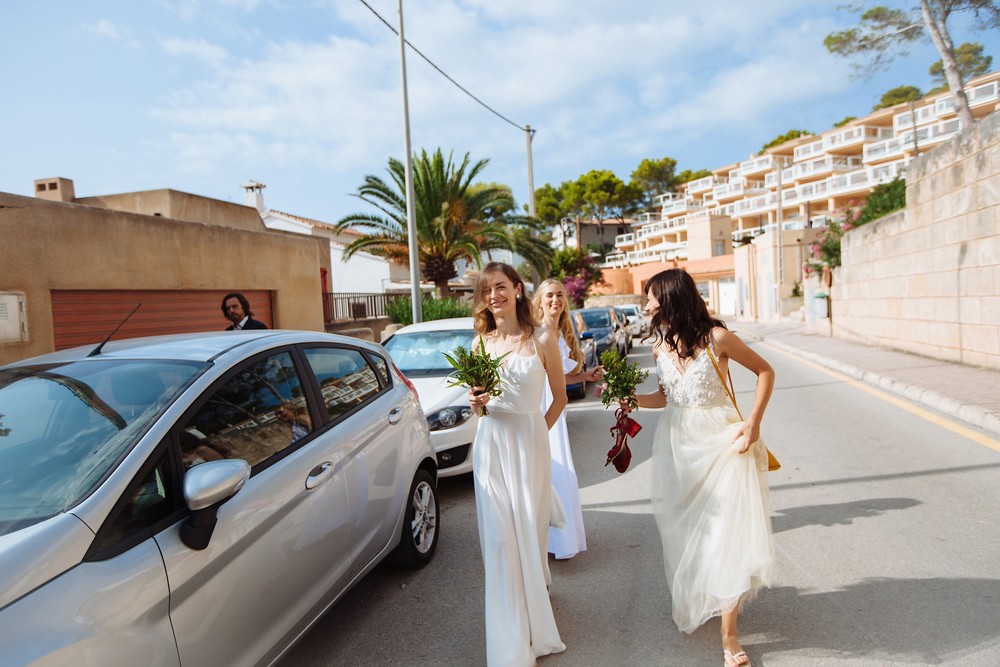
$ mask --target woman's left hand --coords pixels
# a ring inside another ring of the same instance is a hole
[[[759,426],[756,422],[744,421],[734,438],[733,443],[738,442],[741,438],[745,438],[743,445],[738,452],[741,454],[746,453],[749,449],[751,445],[759,440]]]

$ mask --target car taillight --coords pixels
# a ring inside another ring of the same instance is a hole
[[[417,390],[414,384],[393,364],[392,367],[395,372],[399,378],[413,393],[415,397],[419,400],[419,395]]]

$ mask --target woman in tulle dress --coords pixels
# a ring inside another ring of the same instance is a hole
[[[647,310],[652,316],[653,350],[660,391],[637,396],[639,407],[663,408],[653,439],[652,504],[663,547],[666,575],[672,598],[672,618],[682,632],[690,633],[711,618],[720,615],[725,666],[730,667],[749,665],[749,659],[737,640],[737,619],[741,607],[762,587],[770,584],[773,575],[774,549],[768,502],[767,453],[759,438],[760,424],[774,385],[774,371],[768,363],[710,314],[691,277],[683,269],[670,269],[653,276],[646,285]],[[731,360],[757,374],[754,405],[743,422],[730,402],[710,355],[710,349],[725,376]]]
[[[565,512],[565,526],[549,528],[548,551],[557,559],[569,559],[586,549],[586,539],[577,478],[569,441],[565,410],[562,410],[557,422],[549,431],[549,442],[552,461],[552,483]],[[565,289],[561,281],[548,279],[540,283],[533,300],[536,315],[540,317],[545,328],[557,334],[559,348],[566,386],[583,382],[598,382],[602,373],[599,366],[589,370],[583,370],[584,357],[569,319]],[[552,394],[546,390],[541,410],[547,410],[552,398]]]
[[[503,263],[488,263],[482,271],[477,285],[475,314],[476,348],[482,339],[490,355],[505,355],[500,371],[502,393],[496,398],[470,390],[470,405],[479,411],[488,404],[488,414],[480,418],[473,448],[473,473],[479,534],[485,573],[485,613],[487,664],[491,667],[531,667],[538,657],[566,650],[558,632],[548,594],[547,540],[553,499],[548,433],[567,403],[564,376],[556,335],[536,325],[522,280],[513,268]],[[546,384],[554,397],[543,417],[540,408]]]

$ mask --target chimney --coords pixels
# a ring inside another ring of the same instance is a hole
[[[249,180],[241,186],[245,189],[244,205],[254,207],[262,215],[265,211],[262,192],[266,185],[252,180]]]
[[[73,181],[69,179],[58,177],[55,178],[39,179],[34,181],[36,198],[52,201],[71,202],[75,199],[75,193]]]

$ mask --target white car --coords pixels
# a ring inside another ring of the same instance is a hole
[[[636,304],[625,304],[617,307],[628,317],[628,327],[634,338],[639,338],[646,335],[649,332],[650,322],[649,316]]]
[[[448,376],[453,370],[442,352],[453,352],[459,345],[469,349],[475,334],[472,317],[435,320],[406,326],[398,330],[383,343],[397,367],[417,389],[422,408],[427,419],[431,440],[437,459],[439,477],[447,477],[472,472],[471,447],[476,434],[478,418],[468,404],[468,388],[463,386],[449,387]]]

